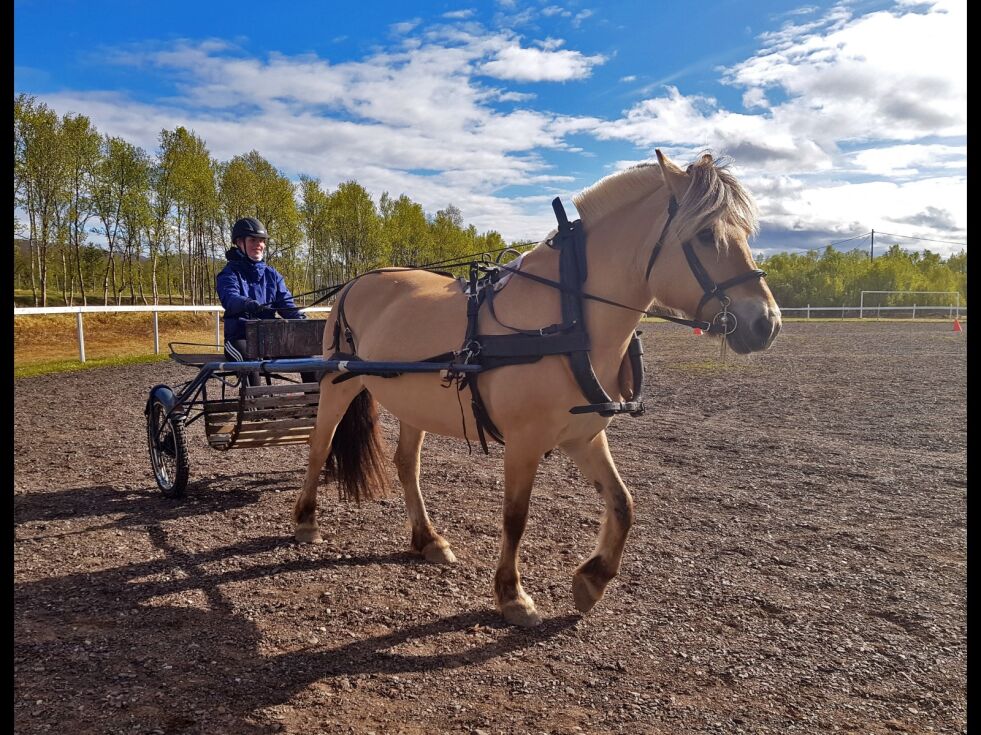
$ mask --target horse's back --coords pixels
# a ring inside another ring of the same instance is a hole
[[[351,330],[356,352],[362,359],[409,361],[423,360],[461,347],[466,331],[467,299],[458,281],[451,277],[421,270],[391,268],[367,274],[353,282],[344,296],[344,326]],[[347,352],[350,345],[341,344]]]

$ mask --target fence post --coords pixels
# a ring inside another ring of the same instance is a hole
[[[220,328],[220,312],[216,310],[215,315],[215,344],[219,346],[221,345]]]
[[[806,317],[806,319],[810,319],[810,304],[807,304]]]
[[[86,361],[84,340],[83,321],[82,312],[80,308],[76,314],[77,318],[77,331],[79,347],[80,362],[84,363]]]
[[[153,315],[154,345],[154,353],[159,355],[159,335],[158,312],[154,310]]]
[[[916,305],[914,302],[912,310],[912,319],[915,320],[916,316]]]

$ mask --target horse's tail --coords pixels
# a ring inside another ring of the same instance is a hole
[[[337,481],[340,500],[372,500],[388,495],[388,479],[383,467],[383,442],[378,421],[376,403],[367,389],[363,389],[353,400],[336,428],[325,466],[326,479]]]

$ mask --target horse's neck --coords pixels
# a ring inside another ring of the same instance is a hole
[[[666,212],[661,217],[661,208],[654,202],[656,195],[652,195],[609,214],[593,224],[586,225],[588,272],[585,292],[612,300],[638,310],[620,308],[588,300],[586,317],[592,344],[598,349],[617,349],[626,344],[642,317],[640,310],[646,310],[650,306],[653,296],[644,277],[648,258],[659,235],[658,222],[666,219]]]

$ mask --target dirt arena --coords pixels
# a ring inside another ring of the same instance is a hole
[[[954,334],[950,322],[793,322],[767,353],[720,362],[717,343],[674,324],[643,324],[648,376],[646,416],[613,420],[610,447],[637,506],[620,576],[588,617],[574,611],[570,573],[593,547],[601,510],[600,498],[559,451],[541,465],[522,551],[523,583],[546,621],[532,631],[505,626],[492,607],[502,499],[502,450],[469,457],[465,445],[429,436],[423,450],[422,487],[434,524],[450,541],[459,561],[447,568],[410,556],[402,496],[369,505],[337,505],[333,488],[321,491],[322,546],[296,545],[289,516],[305,465],[305,447],[219,452],[208,449],[200,425],[190,427],[191,485],[183,502],[158,494],[147,459],[143,405],[152,384],[188,381],[194,370],[167,363],[25,379],[15,382],[14,723],[16,733],[193,733],[198,734],[315,733],[966,733],[966,334]],[[395,422],[385,415],[385,431],[394,440]]]

